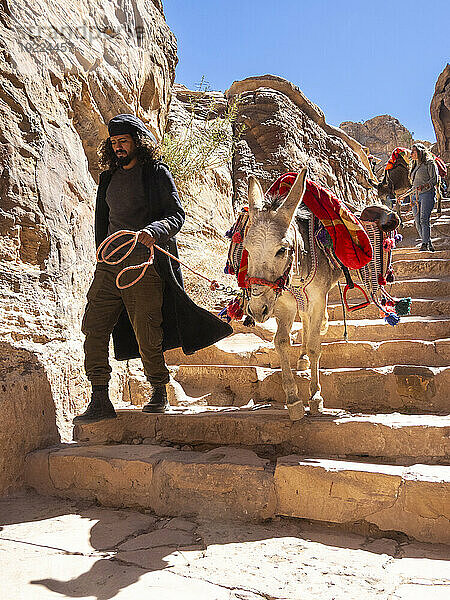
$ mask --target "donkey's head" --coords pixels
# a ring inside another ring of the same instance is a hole
[[[259,322],[265,322],[273,313],[275,303],[281,291],[284,277],[287,273],[293,260],[294,246],[296,238],[293,223],[296,211],[301,202],[305,190],[306,168],[300,172],[286,197],[278,207],[269,206],[264,208],[264,196],[263,191],[257,179],[252,176],[249,179],[248,197],[249,203],[249,227],[244,242],[244,246],[248,253],[248,269],[247,273],[249,298],[246,310],[249,315]]]

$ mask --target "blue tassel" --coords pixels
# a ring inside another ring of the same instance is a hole
[[[392,312],[385,316],[384,319],[389,325],[393,326],[397,325],[400,320],[400,317],[396,314]]]
[[[225,233],[225,237],[232,238],[233,234],[233,228],[229,230]]]
[[[399,233],[395,233],[395,234],[394,238],[396,242],[401,242],[403,240],[403,236]]]

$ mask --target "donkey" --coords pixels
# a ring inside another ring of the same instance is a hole
[[[398,156],[393,167],[390,169],[384,171],[384,175],[382,181],[377,186],[378,195],[381,200],[385,200],[387,196],[392,198],[396,198],[396,212],[401,220],[401,206],[399,197],[407,192],[411,187],[411,183],[409,175],[409,169],[408,164],[402,156]]]
[[[250,176],[248,189],[249,211],[249,226],[244,241],[244,247],[248,253],[248,297],[245,308],[246,313],[256,321],[263,323],[273,315],[278,323],[274,341],[281,365],[283,387],[291,420],[300,420],[306,412],[290,367],[290,333],[297,311],[297,302],[292,293],[276,284],[288,272],[296,253],[301,257],[299,268],[305,279],[312,267],[312,253],[308,233],[309,209],[301,206],[306,184],[306,167],[298,175],[288,194],[279,207],[268,205],[261,186],[255,177]],[[324,409],[319,380],[319,363],[321,352],[320,333],[326,331],[328,324],[326,305],[329,291],[337,282],[342,272],[339,267],[331,265],[323,251],[317,247],[317,271],[308,288],[308,302],[300,314],[302,325],[297,341],[302,343],[297,366],[298,371],[311,367],[310,396],[309,400],[310,414],[317,415]]]

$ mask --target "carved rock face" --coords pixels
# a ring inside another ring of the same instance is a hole
[[[280,175],[288,171],[299,171],[302,166],[308,166],[308,177],[328,187],[342,199],[354,206],[361,206],[375,197],[370,184],[367,157],[361,145],[340,129],[328,125],[321,110],[310,101],[296,86],[281,78],[273,76],[250,77],[234,83],[227,92],[228,97],[241,95],[236,128],[245,127],[237,146],[233,164],[233,175],[237,205],[242,204],[246,199],[248,175],[254,174],[259,180],[264,190]]]
[[[55,429],[31,427],[31,422],[41,418],[46,400],[41,391],[47,384],[56,406],[56,422],[63,437],[67,436],[69,419],[87,396],[82,369],[80,320],[95,260],[93,234],[93,211],[98,173],[96,148],[107,135],[106,122],[117,113],[132,112],[142,118],[159,138],[165,127],[170,90],[176,62],[176,41],[165,22],[159,1],[123,9],[117,1],[83,0],[73,3],[54,0],[50,16],[48,2],[41,0],[19,0],[13,3],[0,3],[0,36],[4,47],[0,57],[0,338],[5,355],[9,355],[8,380],[2,399],[7,421],[2,424],[9,431],[29,431],[35,447],[53,440]],[[18,349],[25,348],[38,367],[36,378],[27,375],[27,394],[31,400],[29,410],[13,411],[18,396],[11,383],[20,381],[24,360]],[[7,447],[0,444],[5,457],[22,451],[20,436],[9,439]],[[0,483],[0,492],[19,483],[7,473]]]
[[[437,80],[435,91],[430,108],[433,125],[436,133],[437,145],[437,153],[446,163],[450,163],[450,64],[447,64]]]

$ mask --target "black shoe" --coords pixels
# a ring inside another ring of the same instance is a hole
[[[150,402],[143,406],[142,411],[149,413],[164,413],[170,406],[169,402],[167,398],[167,393],[166,386],[164,383],[163,385],[153,386],[153,390]]]
[[[73,424],[84,423],[89,423],[107,419],[112,419],[117,417],[115,410],[109,398],[108,390],[108,386],[93,386],[91,400],[85,412],[73,419]]]
[[[428,250],[428,244],[426,243],[422,243],[420,249],[420,251],[424,251]]]
[[[428,243],[428,250],[432,252],[436,251],[435,250],[435,249],[431,241],[431,239]]]

